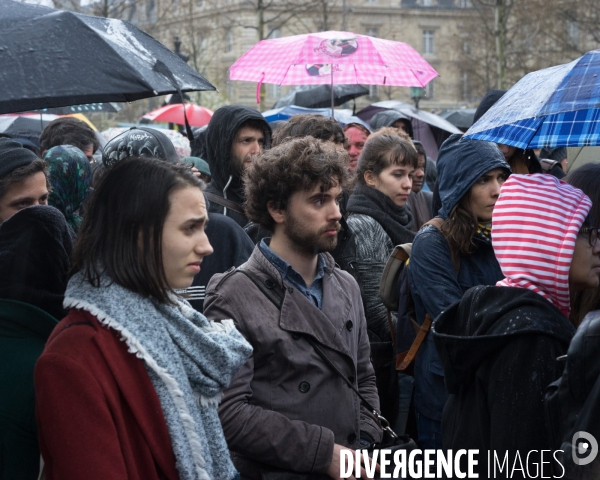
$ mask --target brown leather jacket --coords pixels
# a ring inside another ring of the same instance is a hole
[[[256,246],[251,258],[241,267],[252,271],[263,282],[272,282],[285,292],[281,311],[270,301],[246,275],[230,271],[213,277],[207,287],[204,313],[209,319],[218,320],[232,318],[239,330],[253,346],[254,353],[225,392],[219,412],[234,464],[243,477],[260,478],[260,469],[275,467],[302,473],[320,474],[326,470],[331,460],[334,442],[357,450],[360,431],[367,432],[376,442],[381,440],[381,429],[360,402],[357,396],[319,356],[304,336],[310,335],[334,363],[358,388],[361,393],[375,408],[379,408],[374,372],[370,360],[370,351],[359,287],[349,274],[334,267],[333,258],[327,253],[323,290],[322,310],[318,309],[298,290],[284,283],[278,271]]]

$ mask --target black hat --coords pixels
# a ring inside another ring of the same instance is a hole
[[[132,128],[120,134],[108,141],[103,150],[102,157],[102,161],[105,167],[109,168],[122,159],[135,156],[157,158],[174,164],[179,163],[179,159],[171,140],[164,134],[158,130],[146,127],[132,127]]]
[[[2,137],[0,140],[0,179],[1,179],[7,176],[16,169],[30,164],[40,158],[30,150],[25,148],[18,142],[10,138]]]

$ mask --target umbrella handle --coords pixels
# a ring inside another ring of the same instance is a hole
[[[260,92],[261,88],[265,75],[265,73],[263,72],[260,80],[257,84],[256,95],[256,100],[257,104],[260,104]]]

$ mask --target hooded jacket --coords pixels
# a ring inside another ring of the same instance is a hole
[[[407,133],[409,137],[413,138],[413,130],[411,120],[405,115],[395,110],[391,109],[378,112],[370,120],[369,124],[373,131],[375,131],[383,127],[388,127],[398,120],[406,120]]]
[[[422,323],[427,312],[434,319],[445,309],[460,299],[469,288],[479,285],[493,285],[503,277],[490,242],[483,237],[474,236],[474,250],[468,255],[461,255],[459,273],[455,271],[449,246],[443,234],[433,226],[427,226],[418,233],[414,240],[408,272],[410,287],[415,304],[417,322]],[[461,135],[451,135],[441,147],[438,159],[438,181],[443,205],[438,215],[445,220],[454,207],[482,175],[496,168],[510,169],[498,147],[490,142],[461,139]],[[420,414],[440,422],[446,397],[442,367],[433,344],[432,336],[428,335],[416,358],[415,365],[415,407]]]
[[[62,306],[70,263],[69,258],[72,247],[71,231],[61,213],[52,206],[32,206],[16,213],[0,225],[0,380],[0,478],[23,479],[34,479],[38,477],[40,455],[35,417],[35,401],[33,375],[35,365],[52,330],[66,313]]]
[[[555,359],[565,354],[575,330],[566,316],[569,312],[569,295],[568,276],[577,234],[591,207],[591,201],[579,190],[549,175],[513,175],[505,182],[493,213],[493,246],[505,278],[495,286],[482,286],[470,290],[462,300],[443,312],[433,325],[433,337],[442,362],[450,398],[444,411],[443,422],[444,448],[474,448],[525,453],[534,450],[550,449],[543,406],[543,398],[546,387],[560,376],[563,367]]]
[[[211,118],[205,136],[206,142],[204,146],[205,159],[209,164],[212,175],[212,180],[205,191],[233,201],[241,206],[245,200],[244,187],[241,174],[232,163],[231,156],[232,146],[237,132],[243,124],[251,120],[261,122],[265,141],[264,148],[270,148],[272,130],[268,123],[259,112],[248,107],[237,105],[230,105],[218,109]],[[243,227],[248,223],[247,218],[227,208],[227,215],[234,219]],[[223,213],[224,207],[211,201],[208,212]]]

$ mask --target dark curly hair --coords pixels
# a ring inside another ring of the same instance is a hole
[[[356,182],[363,185],[367,184],[364,177],[365,172],[370,171],[377,176],[385,169],[393,164],[398,165],[409,165],[416,169],[418,165],[418,157],[417,152],[411,140],[395,134],[382,134],[374,133],[367,140],[359,158],[356,176]]]
[[[337,149],[333,144],[308,137],[292,139],[265,152],[255,160],[246,171],[244,180],[246,198],[245,207],[246,215],[251,221],[272,232],[275,224],[267,208],[269,201],[276,208],[286,210],[292,194],[297,191],[308,191],[320,184],[322,193],[339,184],[343,190],[348,183],[347,162],[347,152]]]
[[[320,115],[312,114],[293,115],[289,120],[276,129],[273,135],[272,146],[276,146],[293,138],[310,136],[320,140],[331,141],[336,144],[343,145],[345,141],[345,136],[341,126],[333,119]]]

